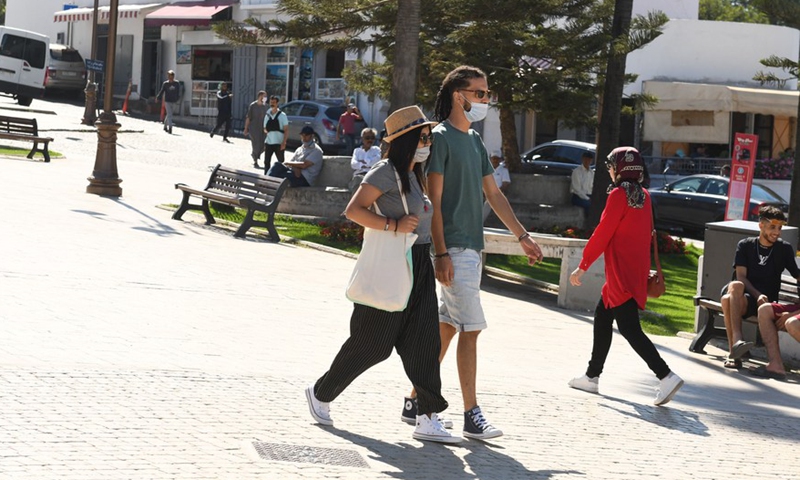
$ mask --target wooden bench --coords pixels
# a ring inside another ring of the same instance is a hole
[[[694,305],[701,309],[699,320],[702,324],[698,326],[698,333],[690,345],[689,350],[695,353],[706,353],[704,349],[709,340],[714,337],[726,337],[726,331],[725,327],[718,327],[714,324],[717,317],[722,317],[722,306],[718,298],[714,299],[702,296],[694,296]],[[784,274],[781,279],[781,286],[779,294],[779,302],[789,304],[800,303],[800,298],[798,295],[798,286],[795,279]],[[757,327],[758,321],[757,316],[751,316],[743,319],[744,322],[755,324]],[[757,343],[761,344],[760,333],[757,337]]]
[[[214,224],[215,221],[209,210],[209,201],[240,207],[247,210],[245,218],[234,235],[240,238],[245,237],[247,231],[254,226],[266,227],[272,240],[277,243],[280,239],[274,224],[274,215],[283,193],[289,185],[288,179],[282,179],[234,169],[218,165],[213,170],[205,188],[201,190],[193,188],[181,183],[174,186],[183,192],[183,198],[181,204],[171,218],[181,220],[182,215],[188,210],[199,210],[203,212],[207,224]],[[267,214],[267,221],[261,221],[253,220],[255,212],[263,212]],[[200,204],[190,204],[190,197],[198,197],[202,199]]]
[[[36,119],[30,119],[5,116],[0,116],[0,138],[23,141],[29,141],[33,142],[33,147],[27,156],[31,160],[36,152],[42,152],[45,162],[50,162],[50,157],[48,149],[49,142],[54,141],[54,138],[44,137],[40,137],[38,133],[38,127]],[[43,143],[43,148],[39,149],[39,143]]]

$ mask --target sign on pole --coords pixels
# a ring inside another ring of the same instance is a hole
[[[751,189],[755,167],[756,150],[758,142],[758,136],[744,133],[736,133],[734,139],[727,207],[726,208],[725,220],[747,220]]]
[[[87,70],[98,72],[104,72],[105,67],[104,66],[104,60],[85,59],[85,62]]]

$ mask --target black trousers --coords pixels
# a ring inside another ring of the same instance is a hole
[[[286,151],[281,149],[281,144],[273,144],[265,143],[265,161],[264,159],[265,166],[265,173],[269,168],[272,160],[273,152],[275,155],[279,163],[284,163],[284,152]]]
[[[231,124],[231,116],[227,115],[223,116],[218,114],[216,125],[212,131],[212,133],[216,134],[220,127],[224,125],[225,127],[223,135],[223,139],[227,139],[229,135]]]
[[[613,322],[616,318],[619,331],[632,347],[659,379],[663,379],[670,373],[670,369],[660,355],[651,341],[641,329],[638,306],[635,300],[631,299],[619,306],[608,309],[604,306],[602,295],[595,311],[594,324],[593,347],[592,354],[586,374],[590,378],[597,377],[601,374],[611,346],[613,334]]]
[[[430,245],[416,245],[412,248],[414,283],[407,308],[401,312],[385,312],[371,307],[355,304],[350,323],[350,336],[342,346],[327,372],[317,380],[314,390],[316,398],[323,402],[330,402],[337,398],[357,377],[371,367],[388,358],[395,348],[401,357],[406,374],[417,391],[418,413],[443,412],[449,405],[441,394],[440,366],[438,358],[441,345],[439,333],[438,304],[435,289],[435,277],[429,250]]]

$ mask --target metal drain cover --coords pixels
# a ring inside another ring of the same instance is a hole
[[[369,468],[369,466],[359,453],[346,449],[314,447],[302,445],[279,444],[253,441],[252,444],[260,457],[267,460],[276,461],[319,464],[350,467],[365,468]]]

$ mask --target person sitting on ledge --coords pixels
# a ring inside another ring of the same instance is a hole
[[[800,268],[796,265],[794,248],[788,243],[779,238],[781,230],[787,219],[784,213],[775,206],[767,205],[759,208],[759,236],[742,239],[737,246],[733,265],[734,271],[732,281],[723,287],[721,294],[721,301],[729,348],[729,354],[724,363],[725,368],[742,368],[741,358],[754,346],[753,342],[745,341],[742,334],[742,319],[756,315],[760,306],[778,301],[782,272],[786,268],[794,278],[800,278]]]

